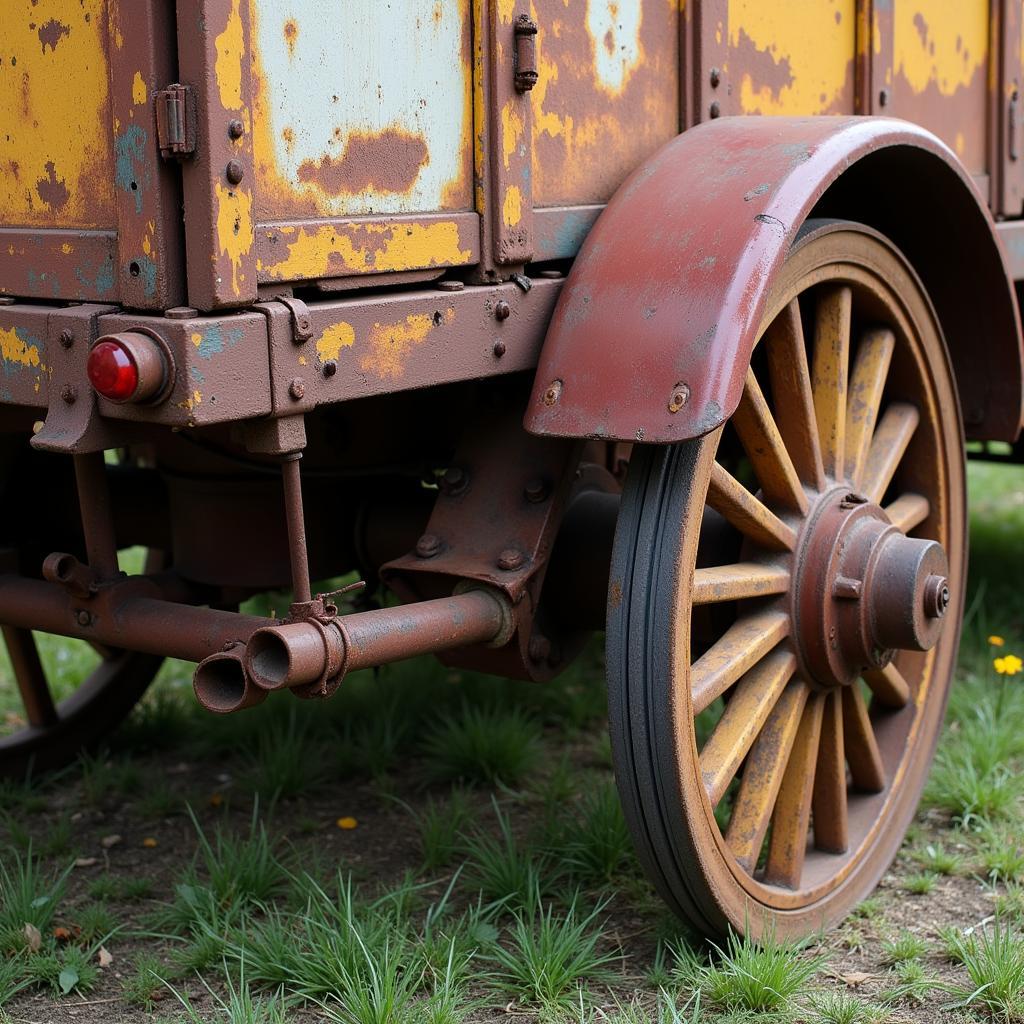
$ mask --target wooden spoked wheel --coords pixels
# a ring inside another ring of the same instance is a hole
[[[965,571],[965,489],[960,412],[941,332],[922,286],[899,252],[873,230],[845,222],[811,222],[793,246],[773,290],[737,411],[727,425],[703,438],[671,446],[635,448],[622,501],[612,562],[607,635],[610,722],[618,785],[641,860],[666,901],[699,932],[800,935],[831,925],[871,891],[893,858],[916,806],[938,735],[958,644]]]

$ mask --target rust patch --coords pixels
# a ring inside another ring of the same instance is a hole
[[[370,190],[393,193],[404,193],[410,191],[422,169],[429,161],[429,153],[425,140],[420,136],[390,128],[378,133],[370,134],[354,133],[349,136],[343,153],[337,161],[328,155],[318,162],[306,160],[297,168],[300,181],[315,184],[330,195],[357,194]]]
[[[47,161],[45,165],[46,177],[39,179],[36,186],[36,190],[43,202],[56,212],[61,210],[67,204],[69,197],[69,191],[63,178],[58,179],[55,170],[55,165],[53,161]]]
[[[294,18],[289,18],[284,25],[284,36],[289,52],[289,57],[294,57],[295,47],[298,34],[298,26]]]
[[[793,86],[794,78],[789,58],[784,52],[777,59],[769,49],[761,49],[741,27],[736,44],[732,49],[730,62],[748,76],[762,88],[767,87],[776,101],[783,89]],[[761,113],[757,110],[746,110],[745,113]]]
[[[51,49],[51,51],[55,51],[61,38],[70,34],[70,27],[54,19],[50,20],[38,28],[38,35],[42,48],[44,54],[48,45]]]

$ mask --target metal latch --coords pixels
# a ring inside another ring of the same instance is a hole
[[[517,91],[524,92],[532,90],[538,81],[536,41],[539,26],[524,12],[516,18],[514,29],[515,44],[514,57],[514,84]]]
[[[155,94],[158,145],[162,156],[169,159],[180,159],[193,155],[196,147],[196,123],[194,97],[190,87],[175,83]]]

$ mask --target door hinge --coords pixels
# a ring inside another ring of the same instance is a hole
[[[515,47],[514,52],[514,85],[518,92],[532,91],[538,80],[537,55],[537,43],[538,26],[528,14],[520,14],[515,21],[514,28]]]
[[[161,155],[168,159],[184,159],[194,154],[196,145],[196,125],[194,95],[190,87],[175,83],[156,93],[156,118],[158,143]]]

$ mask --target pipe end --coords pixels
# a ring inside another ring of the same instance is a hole
[[[193,679],[193,688],[199,704],[208,711],[215,714],[228,714],[262,703],[267,697],[266,691],[254,686],[245,669],[241,655],[230,651],[217,653],[207,658],[197,666]]]

